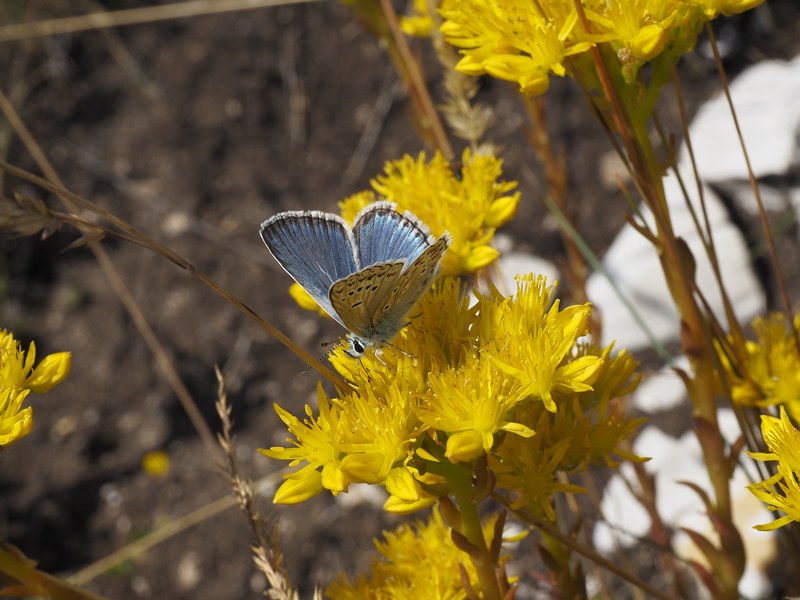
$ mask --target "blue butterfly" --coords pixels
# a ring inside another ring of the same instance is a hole
[[[432,236],[428,227],[410,212],[400,214],[393,203],[381,201],[368,205],[357,215],[352,228],[338,215],[316,211],[290,211],[277,214],[261,224],[260,235],[272,255],[297,283],[301,285],[328,314],[348,330],[349,354],[354,357],[361,357],[368,347],[388,344],[407,323],[406,316],[432,284],[438,273],[440,262],[452,239],[447,231],[438,240]]]

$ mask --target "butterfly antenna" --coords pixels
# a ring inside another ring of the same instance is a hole
[[[321,355],[318,356],[318,362],[321,362],[328,357],[335,348],[335,347],[326,351]],[[321,345],[324,347],[332,345],[336,343],[334,340],[329,342],[323,342]],[[312,369],[311,365],[299,373],[304,375],[308,373]]]
[[[417,357],[407,352],[395,345],[389,342],[384,342],[384,344],[396,350],[407,357],[412,359],[416,359]],[[377,351],[376,349],[376,356],[378,356],[380,352],[379,348]]]
[[[323,353],[319,358],[320,361],[327,359],[341,341],[342,340],[330,340],[332,341],[322,342],[321,345],[323,348],[331,346],[330,348]]]

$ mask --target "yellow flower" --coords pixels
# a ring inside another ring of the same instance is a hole
[[[30,432],[32,425],[32,407],[21,408],[22,403],[27,396],[30,390],[21,390],[13,388],[0,388],[0,449],[24,437]]]
[[[497,489],[502,490],[513,507],[527,507],[534,515],[553,520],[552,496],[558,493],[579,493],[585,491],[581,487],[561,481],[557,473],[569,474],[587,469],[592,463],[615,467],[620,463],[615,456],[638,462],[644,459],[619,448],[621,443],[633,436],[643,419],[631,419],[624,414],[619,396],[633,390],[639,382],[633,375],[636,362],[624,351],[611,358],[609,346],[602,353],[603,360],[596,377],[595,389],[579,393],[565,394],[558,392],[557,412],[553,414],[540,403],[519,405],[509,416],[536,431],[536,435],[531,437],[509,436],[489,456],[490,469],[497,475]],[[582,347],[581,354],[590,355],[597,350]]]
[[[434,22],[430,15],[429,8],[429,0],[413,0],[411,7],[412,11],[411,15],[402,17],[401,22],[401,28],[404,33],[410,36],[425,37],[429,36],[434,26]]]
[[[585,52],[595,42],[573,35],[579,19],[571,2],[548,2],[536,3],[525,0],[454,0],[440,11],[445,20],[441,30],[448,42],[460,48],[464,56],[457,66],[457,70],[469,75],[491,74],[495,77],[517,83],[524,94],[537,95],[548,91],[550,73],[563,77],[566,73],[565,61],[568,57]]]
[[[764,0],[683,0],[686,2],[696,6],[703,11],[707,19],[711,19],[715,18],[720,14],[728,16],[746,11],[755,8],[764,2]]]
[[[500,430],[528,437],[534,433],[531,429],[519,423],[507,420],[508,412],[527,396],[521,392],[521,387],[499,372],[488,359],[474,357],[462,366],[431,375],[429,379],[430,393],[416,410],[417,416],[432,429],[448,433],[445,456],[451,461],[468,462],[490,451],[494,445],[496,435]]]
[[[569,448],[570,439],[563,439],[555,443],[549,434],[550,414],[543,410],[535,426],[538,435],[527,438],[516,436],[508,436],[497,452],[489,456],[489,467],[497,478],[497,487],[508,492],[511,507],[515,509],[528,508],[535,515],[542,515],[553,522],[555,515],[552,505],[552,496],[557,493],[581,493],[585,491],[581,486],[560,482],[556,475],[563,458]]]
[[[38,365],[34,367],[36,355],[35,345],[32,341],[26,354],[12,334],[4,330],[0,330],[0,449],[20,439],[29,433],[32,425],[32,407],[22,408],[22,404],[30,392],[37,393],[46,393],[64,380],[69,373],[71,365],[71,354],[67,352],[54,353],[45,357]]]
[[[335,495],[347,489],[347,483],[341,468],[340,455],[335,445],[339,435],[338,410],[330,405],[320,382],[318,389],[319,417],[314,420],[310,406],[306,405],[305,411],[308,418],[302,422],[276,404],[275,409],[281,419],[287,426],[295,440],[287,439],[295,448],[276,447],[258,450],[264,455],[275,459],[291,461],[290,466],[296,466],[303,462],[308,463],[297,471],[284,476],[286,481],[280,486],[273,499],[275,503],[293,504],[305,501],[325,489],[329,490]]]
[[[424,508],[451,492],[448,476],[483,455],[499,470],[498,486],[516,498],[520,487],[527,490],[520,502],[546,514],[554,493],[579,489],[558,484],[555,474],[583,469],[593,462],[616,466],[619,458],[639,459],[617,449],[621,441],[631,436],[639,423],[626,418],[616,398],[636,387],[635,362],[624,352],[611,356],[611,347],[601,350],[578,343],[588,331],[589,305],[561,308],[543,277],[519,277],[516,295],[506,298],[494,288],[472,305],[464,284],[457,278],[441,278],[421,300],[410,323],[390,345],[356,360],[336,348],[330,362],[348,381],[353,391],[340,399],[328,400],[320,390],[318,418],[307,408],[304,423],[276,407],[293,436],[293,448],[272,448],[262,453],[290,461],[296,469],[276,493],[275,502],[299,502],[324,489],[336,493],[347,490],[348,483],[359,482],[383,485],[390,495],[383,508],[389,512],[408,513]]]
[[[167,453],[161,450],[148,452],[142,459],[142,467],[145,472],[152,477],[158,479],[166,477],[170,469],[170,459]]]
[[[773,530],[794,521],[800,521],[800,432],[794,426],[788,416],[785,409],[780,407],[780,418],[762,414],[762,437],[770,452],[764,453],[748,452],[754,459],[762,461],[778,461],[775,475],[764,481],[747,486],[750,491],[773,511],[781,511],[785,515],[769,523],[755,526],[759,530]]]
[[[326,596],[334,600],[409,598],[440,600],[459,600],[468,598],[462,577],[466,577],[474,589],[479,589],[477,574],[471,560],[464,560],[464,555],[452,542],[449,529],[444,523],[438,511],[434,511],[427,522],[417,521],[412,525],[402,525],[393,531],[385,532],[383,542],[375,541],[376,548],[380,556],[372,560],[369,576],[363,575],[356,579],[343,574],[326,589]],[[486,537],[491,540],[496,516],[488,519],[484,528]]]
[[[610,42],[617,55],[621,58],[627,55],[642,62],[651,60],[661,53],[667,43],[669,30],[682,4],[677,0],[606,0],[591,2],[586,16],[599,27],[599,34],[603,41]]]
[[[435,237],[448,230],[453,239],[442,263],[442,275],[459,275],[474,272],[492,263],[500,254],[490,244],[496,229],[513,218],[520,199],[516,181],[502,181],[502,161],[492,155],[474,154],[467,148],[462,155],[463,166],[457,174],[450,163],[438,151],[429,162],[423,152],[416,159],[409,155],[385,165],[383,174],[375,178],[371,184],[377,195],[383,199],[396,203],[399,211],[409,210],[431,229]],[[357,196],[355,200],[349,199],[342,208],[343,215],[353,214],[364,200],[364,196]]]
[[[597,89],[597,77],[592,61],[584,60],[586,52],[593,46],[611,50],[618,57],[620,71],[627,84],[634,81],[641,65],[662,55],[672,62],[693,47],[702,22],[722,14],[738,13],[760,4],[764,0],[582,0],[580,4],[586,17],[586,25],[579,17],[573,0],[450,0],[439,9],[444,21],[440,29],[448,42],[459,48],[463,57],[455,68],[462,73],[475,76],[487,74],[518,84],[521,92],[527,95],[538,95],[547,92],[551,74],[562,77],[568,74],[578,79],[586,90]],[[664,83],[658,76],[653,83],[656,89]]]
[[[611,357],[612,345],[600,352],[603,362],[592,385],[593,392],[573,395],[572,403],[565,402],[555,421],[554,430],[559,431],[559,436],[572,438],[571,446],[560,467],[565,470],[585,468],[592,462],[614,468],[620,465],[617,456],[632,462],[641,462],[646,460],[621,448],[619,443],[634,436],[637,429],[646,419],[632,419],[624,413],[624,402],[619,398],[634,391],[642,378],[634,373],[638,363],[624,350]],[[597,354],[597,350],[584,347],[583,352],[589,355]]]
[[[417,434],[411,412],[407,405],[407,395],[398,387],[388,388],[385,396],[379,395],[371,387],[351,394],[341,400],[329,401],[320,385],[318,389],[319,416],[314,418],[310,407],[306,406],[307,419],[302,422],[276,404],[275,409],[295,439],[287,439],[295,448],[275,447],[259,450],[265,455],[276,459],[292,461],[291,466],[305,465],[297,471],[285,476],[286,481],[273,498],[276,503],[300,503],[325,489],[335,494],[347,491],[349,483],[364,483],[381,484],[392,474],[392,484],[398,486],[398,476],[392,469],[402,467],[412,451],[411,447]]]
[[[791,329],[782,313],[774,313],[765,318],[756,318],[751,325],[758,341],[748,341],[745,346],[745,356],[741,357],[743,372],[733,367],[723,354],[721,354],[731,382],[733,402],[748,406],[764,407],[776,405],[783,405],[794,419],[800,418],[800,355]],[[800,315],[792,326],[800,331]]]
[[[535,279],[530,277],[518,278],[517,302],[504,305],[504,309],[493,316],[492,326],[495,348],[491,354],[496,365],[506,374],[516,379],[522,384],[524,393],[540,398],[549,411],[555,412],[557,408],[552,392],[579,392],[592,390],[591,383],[603,361],[602,357],[591,355],[573,357],[572,353],[578,338],[588,333],[589,305],[572,306],[560,311],[559,300],[555,301],[547,313],[540,317],[550,298],[552,289],[546,288],[544,279],[540,277]]]
[[[46,393],[64,380],[69,373],[71,366],[71,354],[67,352],[61,352],[48,355],[34,368],[36,354],[35,343],[31,341],[27,353],[23,352],[19,343],[14,338],[12,334],[4,330],[0,330],[0,386],[7,388],[28,389],[35,393]]]
[[[344,398],[346,409],[341,411],[341,437],[337,446],[345,455],[341,462],[341,467],[349,481],[364,483],[383,483],[396,465],[401,464],[408,458],[417,435],[416,421],[410,408],[408,395],[399,385],[386,388],[385,394],[377,395],[372,387]]]
[[[430,507],[434,505],[437,499],[435,496],[429,496],[421,497],[415,501],[405,501],[401,498],[397,496],[391,496],[384,505],[384,508],[387,512],[399,515],[407,515]]]

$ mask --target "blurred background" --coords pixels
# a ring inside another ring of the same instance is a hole
[[[315,356],[325,352],[319,344],[344,335],[335,323],[300,309],[287,294],[290,280],[270,258],[258,235],[258,225],[269,216],[288,209],[336,210],[337,201],[366,188],[387,161],[425,150],[409,121],[405,94],[385,54],[339,1],[311,2],[48,35],[8,34],[8,25],[157,5],[137,1],[72,2],[14,0],[0,4],[0,88],[68,189],[105,208],[182,255]],[[47,240],[0,236],[0,324],[26,343],[36,340],[38,354],[72,351],[72,373],[62,386],[34,402],[34,427],[29,436],[0,455],[0,535],[52,574],[71,574],[151,532],[207,506],[213,514],[96,578],[87,587],[111,598],[256,598],[265,585],[249,554],[250,532],[237,508],[213,510],[231,492],[102,268],[86,248],[64,250],[78,236],[65,228]],[[316,375],[268,334],[171,262],[131,244],[108,238],[102,243],[211,429],[217,432],[215,364],[225,373],[243,475],[259,481],[283,466],[258,454],[255,449],[283,443],[286,433],[272,407],[273,401],[299,415],[305,402],[315,402]],[[305,594],[345,570],[354,572],[367,566],[373,535],[400,520],[385,513],[371,491],[358,490],[336,499],[324,494],[299,507],[272,507],[270,489],[259,505],[264,515],[278,515],[291,576]],[[618,165],[600,126],[590,118],[579,91],[569,81],[553,81],[546,98],[550,136],[567,150],[571,190],[580,208],[576,219],[592,250],[602,256],[623,225],[626,206],[612,174]],[[529,124],[515,88],[485,79],[477,99],[494,107],[496,120],[488,139],[501,147],[506,179],[519,180],[522,197],[518,217],[502,230],[505,249],[559,263],[562,246],[555,224],[539,201],[541,172],[528,139]],[[743,16],[716,22],[730,77],[768,59],[790,59],[800,52],[800,9],[794,0],[774,0]],[[681,73],[691,114],[720,88],[707,46],[703,43],[683,61]],[[0,121],[0,158],[38,174],[42,172],[4,117]],[[435,100],[442,95],[440,74],[427,43],[415,42]],[[22,191],[57,206],[56,199],[0,172],[4,194]],[[143,466],[144,457],[162,451],[170,463],[163,474]],[[782,250],[796,250],[793,226],[783,228]],[[675,108],[665,107],[665,122],[676,122]],[[790,272],[792,291],[800,289],[800,275]],[[769,274],[760,280],[769,302]]]

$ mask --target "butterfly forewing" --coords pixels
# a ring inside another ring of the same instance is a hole
[[[329,295],[331,304],[338,314],[346,328],[360,337],[369,338],[369,332],[374,330],[376,321],[375,302],[377,298],[384,298],[394,287],[398,286],[406,261],[394,261],[375,264],[367,267],[342,280],[336,282],[331,286]]]
[[[347,327],[330,302],[328,292],[334,282],[347,277],[357,271],[359,266],[355,253],[353,237],[345,221],[338,216],[314,211],[291,211],[276,215],[262,223],[260,230],[261,237],[276,260],[315,300],[328,314]]]
[[[400,260],[412,261],[434,242],[429,230],[426,226],[410,213],[402,214],[398,213],[394,204],[387,202],[378,202],[369,205],[359,213],[354,224],[353,231],[356,246],[362,267],[378,263]]]

